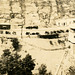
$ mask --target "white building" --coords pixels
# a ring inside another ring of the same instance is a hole
[[[69,18],[65,17],[61,19],[57,19],[56,22],[56,26],[60,26],[58,27],[63,26],[69,26],[74,24],[73,20],[74,22],[75,20],[75,18]]]
[[[17,37],[21,38],[21,33],[22,31],[21,26],[16,25],[18,27],[14,28],[15,26],[15,25],[11,25],[8,23],[0,23],[0,37],[4,37],[13,38]]]
[[[75,18],[71,18],[73,19],[70,19],[71,24],[69,24],[69,37],[68,38],[70,43],[71,49],[73,52],[74,54],[75,52]]]

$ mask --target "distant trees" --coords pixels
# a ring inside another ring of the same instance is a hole
[[[14,75],[32,75],[32,70],[33,70],[35,66],[34,59],[32,59],[31,55],[27,54],[25,58],[21,59],[20,60],[21,56],[20,55],[16,53],[12,54],[9,49],[7,49],[2,52],[4,52],[2,56],[1,55],[0,64],[0,72],[1,74]]]

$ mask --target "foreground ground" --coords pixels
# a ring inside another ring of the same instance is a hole
[[[61,64],[62,61],[64,61],[63,58],[66,50],[67,50],[69,49],[65,49],[61,48],[64,47],[63,44],[58,45],[60,44],[58,44],[56,39],[51,40],[49,39],[32,38],[24,38],[26,39],[19,40],[21,45],[22,45],[21,51],[17,52],[21,55],[22,58],[26,56],[26,54],[30,53],[29,54],[33,57],[31,58],[35,59],[35,61],[36,65],[34,71],[33,69],[33,73],[38,73],[38,68],[41,64],[45,64],[47,67],[48,72],[50,72],[51,71],[53,75],[55,75],[55,74],[59,68]],[[9,41],[9,43],[5,45],[5,44],[1,46],[0,44],[0,50],[1,48],[0,52],[0,56],[2,54],[2,50],[5,49],[10,48],[11,44]],[[53,41],[53,45],[50,44],[50,41]]]
[[[36,66],[33,72],[34,73],[38,73],[38,67],[42,64],[46,64],[48,72],[50,72],[50,70],[53,74],[54,75],[59,66],[60,66],[61,62],[62,60],[63,62],[63,59],[65,52],[67,49],[59,49],[63,47],[64,46],[56,44],[50,45],[50,39],[40,39],[34,38],[36,39],[32,38],[27,38],[20,41],[24,41],[20,43],[24,44],[23,45],[21,52],[18,53],[23,56],[22,57],[22,58],[26,56],[25,55],[29,53],[31,56],[32,54],[32,58],[35,59]],[[56,41],[56,39],[55,39],[51,41],[55,41],[53,43],[57,42]],[[59,50],[53,50],[57,48]]]

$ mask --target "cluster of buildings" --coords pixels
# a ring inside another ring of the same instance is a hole
[[[62,19],[57,19],[56,22],[55,28],[39,28],[39,26],[29,26],[25,27],[21,25],[17,25],[15,26],[14,24],[12,25],[8,23],[0,23],[0,35],[3,36],[1,35],[8,36],[14,36],[12,35],[20,37],[21,36],[29,35],[33,34],[31,35],[35,35],[36,32],[36,35],[41,34],[41,35],[45,35],[45,33],[49,33],[48,34],[52,31],[55,31],[60,30],[58,31],[62,30],[66,31],[64,30],[69,30],[69,28],[72,32],[73,29],[72,29],[74,26],[75,22],[75,18],[64,18]],[[71,33],[70,32],[70,34],[71,34]],[[31,34],[30,34],[30,33],[31,33]]]
[[[42,8],[42,4],[39,4],[37,9],[37,5],[36,1],[32,0],[33,1],[27,0],[25,6],[28,8],[24,8],[24,4],[22,2],[22,5],[20,0],[9,0],[11,1],[7,0],[9,1],[5,0],[1,0],[0,3],[1,7],[0,8],[0,37],[12,37],[12,38],[16,37],[21,38],[27,36],[29,37],[33,35],[38,36],[39,34],[42,35],[50,35],[52,30],[57,31],[58,29],[60,33],[60,30],[64,30],[66,27],[66,30],[69,30],[69,35],[68,39],[73,43],[75,43],[75,32],[74,34],[75,30],[75,25],[74,27],[75,23],[75,18],[73,17],[74,18],[69,18],[65,17],[61,19],[60,18],[55,20],[55,28],[48,28],[50,27],[46,28],[42,28],[39,26],[39,22],[41,25],[42,27],[42,24],[44,25],[44,23],[43,23],[41,24],[40,21],[42,22],[43,21],[47,22],[45,21],[47,21],[49,17],[49,13],[51,10],[48,11],[48,10],[51,6],[50,7],[48,3],[44,4],[46,5],[43,10]],[[75,10],[69,11],[71,13],[69,14],[75,15],[75,11],[74,13]],[[48,13],[43,11],[46,9],[45,8],[45,7],[49,8],[47,9]],[[32,3],[35,2],[35,4]],[[34,10],[31,9],[34,8]],[[40,15],[39,16],[39,17],[36,16]],[[17,8],[16,6],[17,4]],[[38,9],[38,13],[37,11]],[[56,33],[55,31],[54,33]],[[23,8],[25,9],[22,9]],[[36,14],[37,13],[39,14]],[[44,20],[43,19],[44,17]],[[36,22],[33,22],[34,21]]]

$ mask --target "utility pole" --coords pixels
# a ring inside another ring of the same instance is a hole
[[[22,34],[23,30],[23,24],[21,27],[21,40],[23,38]]]
[[[21,16],[24,20],[24,22],[21,27],[21,40],[23,37],[23,28],[25,24],[25,15],[26,9],[25,0],[19,0],[19,2],[21,9]]]

